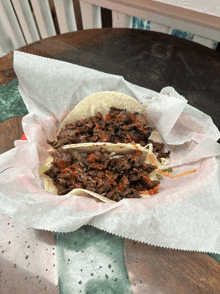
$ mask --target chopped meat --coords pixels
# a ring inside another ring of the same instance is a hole
[[[75,188],[80,188],[89,190],[101,194],[110,199],[117,201],[119,201],[124,198],[140,198],[140,191],[151,190],[159,184],[159,181],[151,181],[148,175],[156,168],[152,165],[144,163],[144,159],[140,156],[140,152],[133,150],[131,154],[117,156],[105,151],[101,148],[94,152],[90,151],[86,152],[75,152],[74,148],[70,149],[64,149],[60,148],[52,153],[53,161],[49,170],[45,171],[45,174],[52,178],[54,184],[57,189],[59,195],[63,195],[69,192]]]
[[[136,112],[135,111],[134,116],[140,123],[141,123],[143,127],[148,127],[149,126],[149,122],[147,120],[146,116],[143,114]]]
[[[151,133],[155,128],[150,127],[147,119],[144,114],[136,112],[133,114],[125,109],[121,109],[111,106],[109,112],[104,119],[102,114],[98,112],[93,116],[87,117],[89,118],[79,120],[73,123],[68,123],[59,133],[56,140],[53,141],[47,140],[47,143],[51,145],[55,150],[67,144],[75,144],[89,142],[108,142],[115,143],[138,143],[142,146],[145,146],[150,143],[153,143],[154,152],[158,152],[158,161],[162,157],[169,157],[169,152],[164,152],[164,144],[153,142],[149,139]]]

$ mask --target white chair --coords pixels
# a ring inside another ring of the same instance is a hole
[[[101,28],[100,13],[100,6],[112,10],[112,26],[117,27],[132,28],[132,22],[133,16],[151,21],[151,30],[170,34],[175,29],[188,32],[195,34],[193,41],[197,42],[210,48],[213,46],[213,41],[220,41],[220,16],[213,16],[206,13],[200,13],[190,9],[186,9],[156,2],[152,0],[80,0],[80,4],[82,13],[83,28],[86,29],[97,28]],[[210,4],[207,0],[202,0],[203,4],[208,8]],[[168,0],[166,1],[162,0],[162,2],[171,2]],[[203,8],[204,11],[209,9]]]
[[[132,28],[132,22],[133,16],[149,20],[151,21],[151,29],[157,31],[170,34],[173,28],[187,31],[196,34],[193,40],[211,48],[213,40],[220,41],[220,17],[216,17],[204,14],[201,16],[189,10],[188,12],[181,8],[172,9],[172,6],[159,3],[152,0],[80,0],[53,0],[55,8],[60,34],[77,30],[75,11],[79,14],[81,14],[83,29],[102,28],[101,11],[101,7],[112,10],[112,19],[113,27],[121,27]],[[51,13],[51,0],[0,0],[0,57],[15,49],[48,37],[56,35],[54,20]]]

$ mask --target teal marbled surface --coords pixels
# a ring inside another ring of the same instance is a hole
[[[5,86],[0,85],[0,122],[3,122],[8,119],[15,116],[19,116],[26,115],[28,112],[23,100],[19,92],[18,87],[18,79],[13,79]]]

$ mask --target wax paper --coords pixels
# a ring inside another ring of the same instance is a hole
[[[58,232],[69,232],[74,231],[87,224],[126,238],[154,245],[178,249],[220,253],[220,162],[219,158],[220,150],[218,142],[219,132],[209,116],[187,104],[187,100],[170,87],[166,87],[158,93],[127,82],[123,77],[104,73],[65,62],[14,51],[14,68],[19,80],[19,90],[29,113],[22,119],[22,124],[27,141],[16,140],[14,148],[0,156],[0,212],[24,223],[31,227]],[[50,146],[46,143],[46,139],[54,140],[62,121],[78,102],[88,95],[102,91],[117,91],[128,95],[147,105],[147,114],[160,133],[167,149],[171,151],[169,166],[173,167],[173,175],[197,168],[197,172],[180,178],[164,178],[161,182],[159,193],[148,199],[125,199],[116,203],[103,203],[87,197],[70,195],[58,196],[50,194],[44,190],[43,180],[39,176],[39,168],[43,166],[48,155],[47,151]]]

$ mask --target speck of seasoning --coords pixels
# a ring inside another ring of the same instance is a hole
[[[28,245],[27,248],[30,248],[30,245]]]
[[[111,264],[110,265],[109,263],[108,268],[111,268]]]
[[[53,264],[53,267],[55,267],[55,264]]]
[[[111,271],[114,272],[114,270]]]
[[[12,227],[14,227],[13,224]]]
[[[38,245],[38,243],[35,244]]]
[[[83,270],[82,268],[81,271]]]
[[[135,260],[136,264],[138,261],[137,257]]]
[[[45,270],[48,271],[48,269]]]
[[[138,243],[135,241],[131,244],[136,245]]]
[[[140,283],[142,283],[142,280],[140,280]]]
[[[82,252],[84,252],[83,250]]]
[[[47,248],[46,250],[48,250]]]
[[[17,268],[17,265],[15,264],[12,266],[15,268]]]
[[[10,223],[7,224],[10,225]]]
[[[39,278],[39,275],[37,275],[36,278]]]
[[[9,241],[8,244],[11,244],[11,241]]]
[[[69,263],[66,264],[69,265]]]
[[[25,259],[28,259],[29,256],[27,255],[26,254]]]
[[[99,266],[99,268],[102,268],[102,266]]]
[[[17,237],[18,239],[18,236]]]
[[[55,253],[52,253],[52,255],[55,255]]]
[[[26,275],[25,280],[27,280],[27,276]]]
[[[111,255],[112,255],[111,251],[110,254]]]
[[[47,290],[47,287],[45,285],[44,290]]]
[[[34,254],[34,251],[33,252]]]
[[[41,283],[41,281],[40,279],[38,283]]]
[[[27,241],[24,242],[27,243]]]
[[[59,289],[59,285],[57,285],[56,288]]]
[[[92,260],[91,263],[93,262]]]
[[[2,250],[2,253],[4,253],[4,250]]]
[[[82,284],[82,281],[77,282],[80,284]]]
[[[117,281],[119,279],[115,278],[114,277],[114,281]]]
[[[109,279],[109,276],[107,275],[104,276],[106,277],[104,278]]]
[[[70,259],[67,260],[70,261]]]
[[[53,251],[55,249],[53,246]]]
[[[116,263],[116,261],[113,262]]]
[[[91,273],[90,276],[93,276],[95,274]]]

